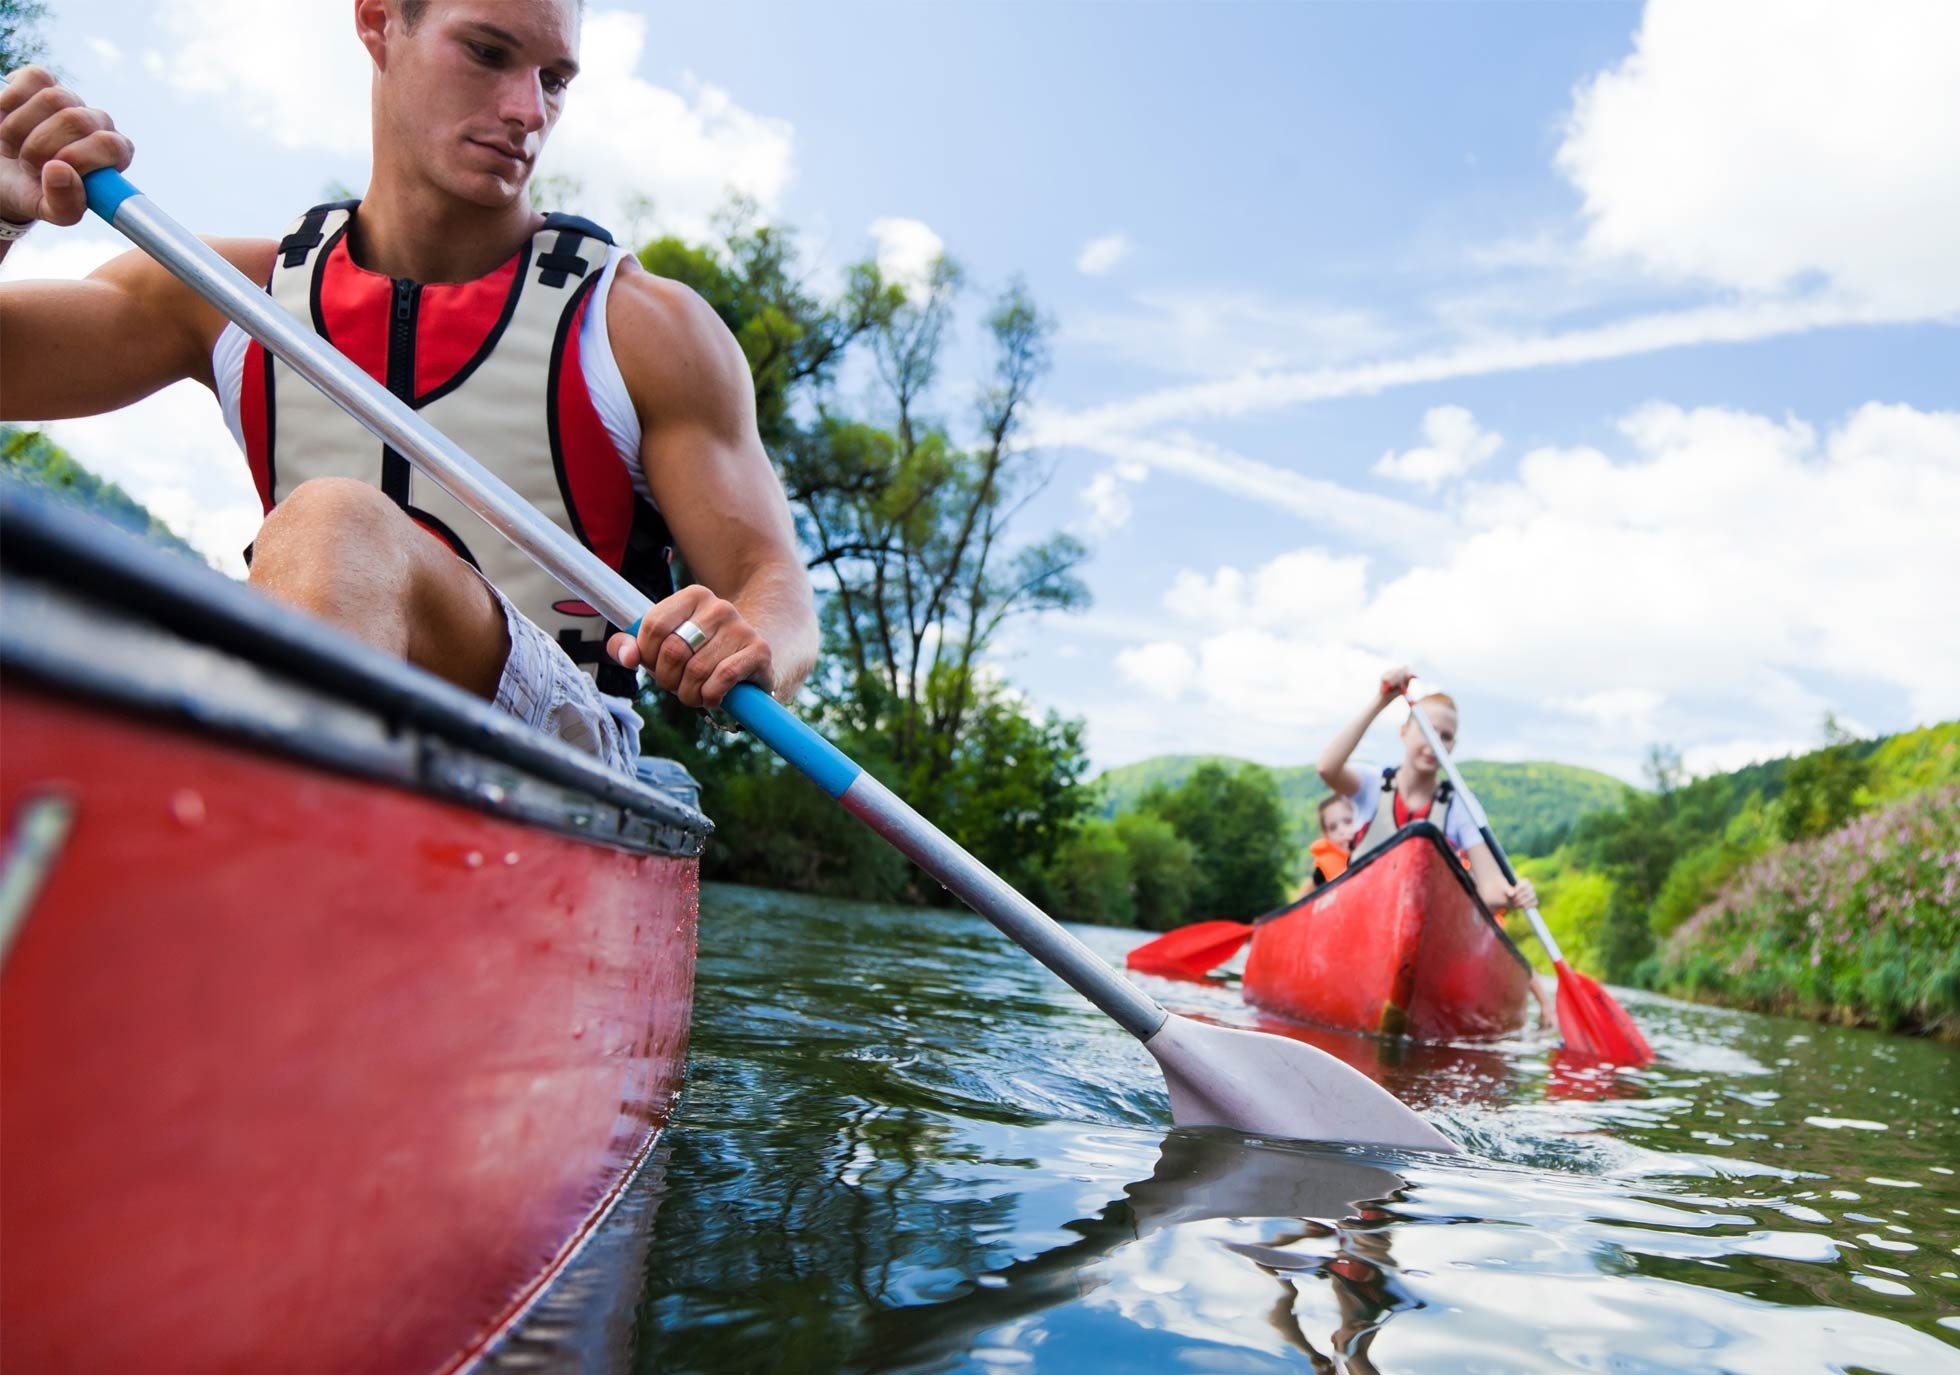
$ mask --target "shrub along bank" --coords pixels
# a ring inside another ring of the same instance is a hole
[[[1960,786],[1947,786],[1908,797],[1871,812],[1824,836],[1787,844],[1748,864],[1720,895],[1671,933],[1661,948],[1655,983],[1664,991],[1745,1008],[1960,1038]]]

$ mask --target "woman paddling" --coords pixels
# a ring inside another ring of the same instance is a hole
[[[1390,702],[1403,696],[1415,674],[1405,665],[1384,672],[1376,696],[1327,746],[1316,763],[1319,776],[1337,795],[1351,801],[1359,827],[1353,842],[1350,864],[1359,862],[1407,823],[1429,819],[1464,860],[1481,900],[1492,912],[1536,906],[1536,893],[1528,879],[1512,883],[1506,879],[1466,808],[1452,806],[1447,784],[1440,779],[1441,764],[1412,718],[1402,725],[1403,758],[1400,764],[1382,769],[1377,779],[1367,779],[1350,764],[1351,756],[1373,722]],[[1410,709],[1422,712],[1447,750],[1454,750],[1458,723],[1456,703],[1444,693],[1429,693]],[[1556,1018],[1535,978],[1532,986],[1547,1025]]]

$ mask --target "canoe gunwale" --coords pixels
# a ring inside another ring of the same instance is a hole
[[[6,482],[0,489],[0,670],[59,695],[90,698],[184,729],[446,800],[535,826],[633,852],[691,857],[701,854],[713,824],[695,808],[541,734],[458,688],[284,607],[182,556],[156,549],[107,523]],[[106,634],[118,648],[112,662],[101,654]]]
[[[1503,947],[1518,964],[1529,970],[1530,962],[1483,901],[1472,878],[1440,829],[1429,820],[1416,820],[1402,827],[1386,842],[1372,851],[1331,882],[1311,889],[1288,905],[1254,919],[1254,927],[1295,915],[1303,908],[1346,882],[1358,873],[1364,873],[1397,847],[1411,842],[1426,841],[1436,848],[1445,862],[1447,871],[1471,899],[1478,914],[1500,940]]]

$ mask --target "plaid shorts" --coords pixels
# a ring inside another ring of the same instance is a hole
[[[629,776],[636,773],[641,722],[630,701],[601,693],[590,676],[578,668],[550,636],[520,612],[494,585],[490,585],[504,613],[510,648],[497,689],[494,706],[535,729],[587,753]]]

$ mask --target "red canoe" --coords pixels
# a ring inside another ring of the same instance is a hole
[[[1472,881],[1433,824],[1414,822],[1337,879],[1256,925],[1243,974],[1242,991],[1248,1002],[1281,1015],[1342,1030],[1441,1041],[1506,1035],[1524,1027],[1532,973],[1526,961],[1476,895]]]
[[[500,1338],[579,1248],[646,1157],[678,1091],[692,999],[698,858],[708,826],[686,799],[621,779],[433,679],[286,613],[215,574],[10,488],[0,499],[0,811],[7,847],[0,854],[0,1253],[0,1327],[7,1368],[39,1372],[446,1372],[468,1367]]]

